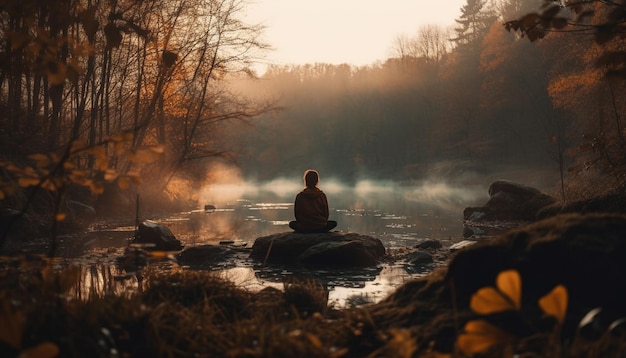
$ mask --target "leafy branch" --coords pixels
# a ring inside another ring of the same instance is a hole
[[[29,196],[22,208],[19,215],[13,217],[6,229],[0,237],[0,250],[12,225],[28,209],[37,193],[41,190],[56,194],[54,204],[52,229],[50,233],[51,247],[50,256],[54,256],[56,248],[56,235],[57,223],[65,220],[67,215],[61,208],[62,199],[66,188],[70,185],[78,185],[88,188],[92,194],[103,194],[105,182],[116,182],[119,188],[123,190],[127,189],[133,184],[141,184],[140,172],[132,169],[126,172],[120,172],[112,165],[111,157],[125,157],[130,163],[139,164],[154,161],[158,155],[163,153],[163,147],[159,145],[154,145],[132,148],[133,135],[129,132],[123,132],[106,137],[97,144],[87,144],[80,140],[74,140],[70,142],[62,153],[36,153],[29,155],[27,163],[19,163],[8,161],[0,162],[0,166],[8,175],[0,179],[0,201],[23,190],[30,190]],[[90,169],[82,163],[93,163]]]

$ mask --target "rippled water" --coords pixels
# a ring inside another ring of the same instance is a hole
[[[387,193],[383,195],[353,201],[337,200],[335,206],[331,205],[331,219],[338,221],[337,230],[366,234],[380,239],[388,252],[409,248],[426,239],[438,239],[446,247],[459,240],[462,233],[462,202],[457,210],[408,200],[400,193]],[[273,233],[289,231],[288,222],[293,219],[293,203],[282,200],[268,200],[264,198],[246,198],[218,205],[214,211],[206,212],[201,209],[141,219],[152,219],[169,228],[186,247],[207,244],[217,244],[221,241],[231,240],[240,246],[251,247],[256,238]],[[223,266],[214,268],[216,272],[244,287],[255,290],[270,286],[282,289],[285,278],[291,276],[314,278],[324,283],[329,290],[329,301],[338,306],[344,306],[356,297],[362,302],[377,302],[406,281],[427,273],[433,268],[428,266],[419,270],[406,267],[403,262],[386,263],[374,268],[354,271],[346,270],[293,270],[281,267],[259,267],[259,264],[246,259],[245,255]],[[134,233],[134,225],[127,223],[100,223],[91,227],[89,244],[81,257],[96,262],[100,259],[119,256]]]

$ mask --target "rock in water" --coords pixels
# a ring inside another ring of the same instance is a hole
[[[379,239],[355,233],[330,232],[324,233],[308,233],[284,232],[258,238],[255,240],[250,257],[264,263],[293,264],[297,265],[318,266],[365,267],[377,265],[378,261],[385,255],[385,248]]]
[[[140,224],[136,238],[131,242],[139,244],[154,244],[153,248],[147,246],[144,248],[151,250],[173,251],[177,251],[183,248],[182,242],[178,240],[168,228],[153,221],[149,220],[146,220]]]
[[[201,245],[199,246],[189,247],[179,253],[175,256],[179,264],[195,268],[208,268],[229,262],[235,254],[234,251],[226,247],[217,245]]]

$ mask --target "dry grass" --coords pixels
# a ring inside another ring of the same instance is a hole
[[[148,269],[144,273],[136,290],[129,294],[117,293],[106,284],[96,293],[72,267],[60,268],[56,263],[32,257],[0,262],[0,357],[14,357],[25,353],[38,357],[137,357],[453,357],[463,356],[454,346],[461,324],[468,319],[467,312],[458,312],[441,298],[448,294],[436,285],[443,276],[439,270],[426,280],[412,282],[399,289],[392,297],[378,304],[338,310],[328,306],[328,292],[324,286],[314,280],[292,280],[285,282],[283,291],[269,287],[258,292],[249,292],[210,272],[198,271],[156,272]],[[623,339],[608,336],[593,342],[576,341],[566,346],[551,339],[550,333],[538,332],[518,341],[514,350],[509,345],[485,352],[484,356],[545,356],[560,357],[625,356],[626,344]],[[111,274],[107,279],[116,280],[117,276]]]

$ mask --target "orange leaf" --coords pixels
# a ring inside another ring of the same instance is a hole
[[[521,305],[521,279],[519,273],[514,270],[509,270],[501,272],[497,277],[496,280],[497,289],[493,287],[484,287],[480,289],[471,297],[470,306],[474,312],[481,314],[490,314],[510,310],[518,310]]]
[[[521,305],[521,278],[519,273],[515,270],[508,270],[500,273],[497,278],[496,281],[498,289],[503,293],[511,300],[514,305],[516,309],[520,309]]]
[[[74,140],[71,145],[71,147],[70,152],[74,154],[80,151],[83,151],[87,146],[88,145],[84,142],[80,140]]]
[[[44,167],[50,164],[50,160],[49,157],[43,154],[37,153],[38,154],[33,154],[28,156],[28,158],[33,160],[37,162],[37,164],[36,162],[37,167]]]
[[[64,213],[58,213],[57,215],[56,213],[55,220],[58,222],[64,221],[66,218],[66,214]]]
[[[163,145],[155,145],[148,147],[148,149],[155,153],[159,154],[163,154],[165,149]]]
[[[544,296],[539,299],[539,305],[545,314],[555,317],[559,322],[559,323],[563,323],[566,314],[568,302],[568,292],[566,288],[562,285],[557,285],[554,289]]]
[[[516,309],[515,305],[505,296],[499,291],[492,287],[485,287],[480,289],[471,297],[470,306],[473,311],[479,314],[489,314]]]
[[[128,177],[124,177],[122,176],[117,179],[117,181],[118,187],[123,190],[124,190],[128,189],[130,185],[130,181]]]
[[[41,179],[29,177],[23,177],[18,179],[18,185],[23,188],[26,188],[32,186],[38,185]]]
[[[149,253],[151,258],[168,258],[170,254],[169,252],[165,251],[153,251]]]
[[[107,169],[104,173],[104,179],[107,181],[112,181],[116,179],[117,179],[118,175],[119,175],[115,170],[111,169]]]
[[[514,339],[510,334],[487,322],[482,320],[474,320],[466,323],[465,328],[465,332],[458,337],[457,342],[457,348],[467,355],[471,355],[485,351],[495,345],[505,345],[513,343]]]

